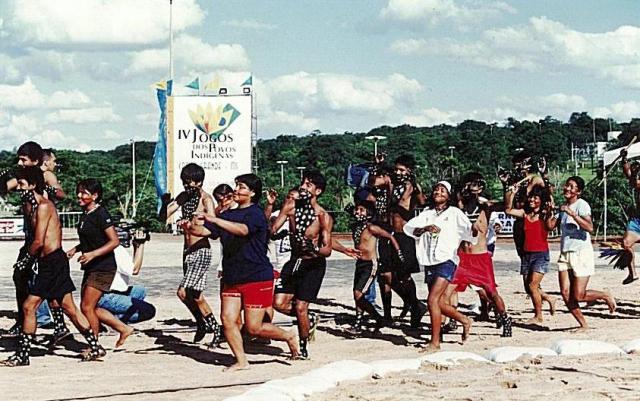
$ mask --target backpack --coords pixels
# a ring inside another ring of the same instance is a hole
[[[370,173],[370,166],[366,164],[350,164],[346,170],[346,184],[351,187],[356,188],[364,188],[367,184]]]

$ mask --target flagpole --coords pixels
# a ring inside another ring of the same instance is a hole
[[[169,55],[169,80],[173,80],[174,69],[173,62],[173,41],[172,20],[172,8],[173,0],[169,0],[170,5],[170,9],[169,28],[170,34]]]

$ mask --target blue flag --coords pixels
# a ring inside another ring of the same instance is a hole
[[[167,193],[167,139],[166,135],[167,123],[166,111],[167,91],[170,95],[172,81],[167,81],[167,89],[157,88],[157,97],[160,110],[160,116],[158,128],[158,138],[156,144],[154,155],[154,170],[153,168],[157,197],[157,210],[160,211],[161,203],[161,196]]]
[[[199,90],[199,77],[196,77],[192,82],[187,85],[186,86],[186,87],[191,88],[197,90]]]

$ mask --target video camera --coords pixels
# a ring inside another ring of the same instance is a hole
[[[120,242],[120,245],[126,248],[130,247],[132,243],[141,244],[150,240],[150,234],[147,228],[140,224],[128,219],[121,219],[115,226],[116,231]]]

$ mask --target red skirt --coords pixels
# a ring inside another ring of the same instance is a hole
[[[494,294],[497,290],[497,285],[495,279],[491,254],[487,252],[480,254],[471,254],[460,252],[458,254],[460,261],[455,272],[454,277],[451,283],[457,285],[456,291],[461,292],[465,291],[468,285],[471,284],[482,288],[490,294]]]

